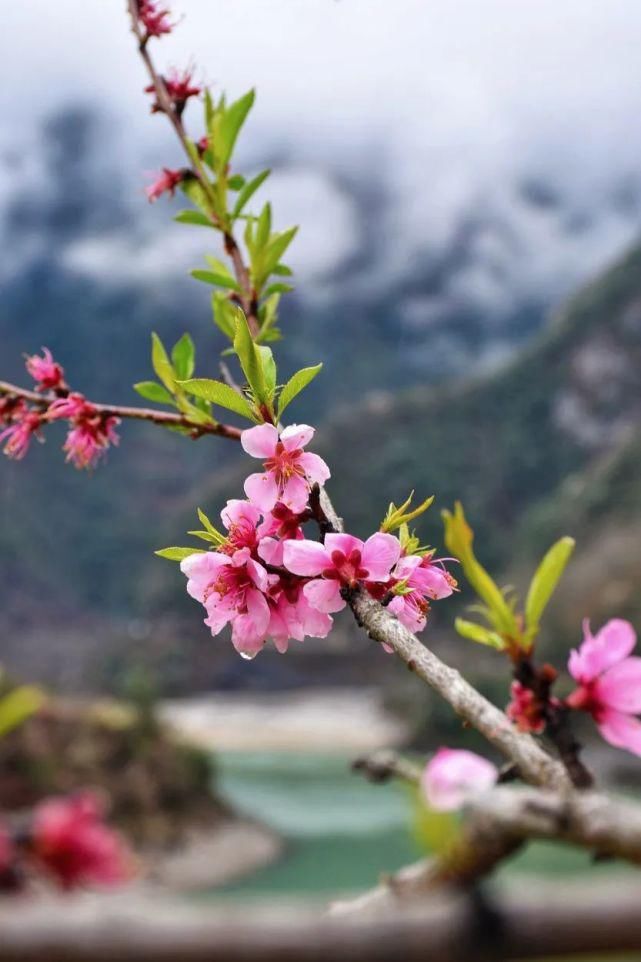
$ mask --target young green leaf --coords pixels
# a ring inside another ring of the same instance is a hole
[[[161,385],[154,381],[139,382],[133,385],[134,389],[139,395],[147,400],[157,403],[175,405],[173,396]]]
[[[302,390],[315,378],[322,368],[323,364],[301,369],[294,374],[284,386],[280,394],[278,406],[278,415],[280,421],[284,411],[287,407]]]
[[[175,376],[173,368],[163,344],[157,333],[152,332],[152,365],[156,374],[168,390],[173,393],[175,389]]]
[[[272,218],[271,205],[268,201],[264,205],[256,223],[256,230],[254,243],[258,251],[262,250],[268,243],[270,237]]]
[[[193,554],[198,553],[204,553],[204,549],[202,549],[191,547],[178,547],[174,546],[155,551],[154,553],[158,556],[169,560],[179,562]]]
[[[228,186],[230,190],[237,191],[241,190],[245,183],[245,178],[239,174],[235,174],[229,178],[228,182]]]
[[[200,507],[197,510],[198,517],[201,522],[208,533],[217,540],[220,545],[227,540],[225,535],[218,531],[212,523],[204,511]]]
[[[258,174],[251,180],[246,183],[239,194],[232,212],[232,216],[234,219],[238,217],[254,194],[271,173],[270,169],[266,169]]]
[[[227,384],[216,380],[198,378],[187,380],[181,382],[182,387],[189,393],[232,411],[250,420],[254,419],[252,410],[248,401],[241,395]]]
[[[271,407],[273,392],[270,388],[263,367],[263,359],[253,339],[244,314],[240,309],[236,309],[236,330],[234,340],[234,348],[250,388],[258,404],[262,404]]]
[[[195,177],[190,177],[182,180],[180,187],[182,191],[211,223],[211,206],[210,201],[200,181]]]
[[[569,537],[563,537],[550,548],[542,560],[533,577],[530,585],[526,601],[525,611],[528,634],[532,640],[538,631],[541,617],[569,561],[575,546],[575,540]]]
[[[209,227],[213,227],[212,219],[200,211],[190,210],[183,210],[176,215],[173,219],[177,222],[185,224]]]
[[[474,535],[466,520],[461,502],[456,502],[453,514],[448,511],[442,512],[445,528],[445,543],[448,549],[461,563],[465,576],[481,599],[487,604],[497,629],[512,637],[517,637],[519,632],[515,615],[505,600],[503,594],[489,574],[477,560],[472,549]]]
[[[217,162],[223,170],[229,162],[240,130],[255,100],[255,91],[251,90],[229,106],[225,108],[218,125],[215,146],[217,157]]]
[[[473,622],[468,621],[461,618],[455,618],[455,629],[461,636],[468,639],[481,644],[496,648],[498,650],[504,650],[506,646],[505,641],[495,632]]]
[[[46,699],[44,693],[36,687],[24,685],[13,689],[0,700],[0,737],[4,736],[14,729],[18,727],[42,707]]]
[[[265,279],[270,275],[293,240],[298,230],[297,226],[288,229],[272,237],[265,251],[265,258],[262,271],[262,277]]]
[[[192,340],[189,334],[185,333],[173,347],[171,357],[173,366],[177,380],[184,380],[190,378],[193,372],[195,364],[195,348]]]
[[[195,279],[208,284],[238,291],[239,287],[234,278],[227,274],[201,269],[195,269],[190,272],[192,277]]]
[[[227,297],[222,291],[215,291],[212,296],[212,304],[213,318],[214,322],[225,335],[232,341],[234,340],[236,327],[236,310]]]

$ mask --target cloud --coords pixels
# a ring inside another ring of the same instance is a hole
[[[641,8],[636,0],[586,5],[582,0],[515,3],[511,0],[395,0],[194,0],[183,0],[172,7],[185,17],[174,34],[154,47],[161,62],[177,65],[192,61],[207,80],[236,96],[255,83],[259,93],[251,128],[241,141],[241,160],[249,170],[266,161],[276,168],[268,193],[274,201],[276,223],[303,225],[291,253],[304,297],[327,296],[327,278],[332,278],[333,296],[375,294],[413,272],[444,264],[436,289],[406,292],[404,311],[411,327],[429,326],[473,306],[498,324],[525,299],[554,300],[611,258],[638,233],[641,190],[641,65],[638,50]],[[5,72],[21,81],[2,89],[0,142],[20,151],[37,119],[56,106],[77,99],[102,105],[121,127],[117,142],[103,145],[124,163],[146,169],[176,162],[178,156],[160,120],[145,111],[141,91],[143,76],[119,2],[29,0],[30,4],[10,4],[4,12],[2,53]],[[131,207],[143,235],[118,231],[76,240],[61,256],[67,267],[91,273],[106,258],[116,276],[131,274],[134,247],[136,272],[149,279],[192,266],[202,239],[174,227],[154,236],[142,194],[143,173]],[[339,276],[346,260],[354,265],[348,276]],[[15,184],[4,182],[1,193],[7,198]]]

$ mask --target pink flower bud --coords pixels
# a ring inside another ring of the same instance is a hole
[[[138,15],[141,23],[145,30],[148,37],[160,37],[164,34],[169,34],[173,28],[173,24],[169,20],[170,11],[168,9],[158,8],[158,4],[157,0],[138,0]]]

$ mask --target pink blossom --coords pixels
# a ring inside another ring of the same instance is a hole
[[[63,449],[67,454],[66,460],[79,469],[90,469],[94,468],[102,455],[106,452],[110,445],[117,446],[120,439],[114,427],[119,423],[119,419],[112,417],[105,418],[99,417],[91,421],[83,421],[79,423],[68,432]]]
[[[85,884],[111,885],[123,882],[132,875],[133,860],[125,844],[119,835],[104,824],[102,807],[99,800],[94,794],[88,792],[69,798],[51,798],[38,805],[34,810],[30,850],[37,862],[49,872],[61,886],[68,889]]]
[[[568,665],[569,672],[578,683],[578,688],[566,699],[566,704],[572,708],[589,712],[593,717],[603,738],[611,744],[641,756],[641,720],[634,716],[641,712],[641,657],[628,657],[636,645],[636,634],[630,622],[619,619],[613,619],[606,623],[596,635],[592,635],[588,622],[584,622],[584,640],[579,649],[571,652]]]
[[[72,462],[77,469],[93,468],[111,445],[116,446],[119,442],[119,437],[115,429],[120,422],[118,418],[100,411],[80,393],[75,392],[56,400],[49,406],[46,417],[50,420],[68,419],[71,423],[71,428],[67,436],[63,449],[67,454],[66,460]]]
[[[391,570],[398,560],[400,552],[400,542],[390,534],[376,533],[365,542],[347,534],[327,534],[324,544],[304,539],[286,541],[284,547],[284,563],[286,568],[294,574],[315,579],[304,586],[305,595],[312,606],[325,613],[337,612],[347,604],[341,594],[342,588],[354,588],[361,582],[385,582],[389,580]]]
[[[437,751],[424,770],[421,780],[421,788],[430,807],[436,810],[447,811],[460,808],[469,796],[488,790],[495,784],[498,776],[498,770],[491,762],[472,752],[465,750],[458,750],[442,747]]]
[[[58,389],[64,385],[64,369],[53,358],[51,353],[48,348],[42,347],[43,357],[37,355],[27,356],[25,364],[28,372],[38,383],[37,389],[40,391]]]
[[[0,442],[6,441],[3,451],[10,459],[21,460],[27,453],[32,437],[38,433],[42,423],[42,415],[34,410],[29,408],[25,404],[14,408],[11,416],[13,421],[0,434]]]
[[[181,114],[188,100],[200,94],[202,89],[200,85],[194,83],[192,71],[188,69],[181,71],[173,69],[168,76],[162,78],[167,93],[177,113]],[[152,113],[163,112],[164,108],[156,96],[151,106]],[[152,83],[145,88],[145,93],[157,94],[155,84]]]
[[[167,168],[163,168],[162,172],[154,182],[145,188],[146,195],[149,201],[153,202],[167,192],[173,197],[177,186],[183,181],[185,174],[183,170],[172,170]]]
[[[187,590],[190,595],[205,606],[208,616],[205,622],[214,637],[230,622],[232,626],[232,644],[243,657],[252,658],[262,649],[267,638],[270,619],[270,610],[265,596],[272,582],[264,567],[247,555],[246,550],[238,550],[232,557],[219,551],[198,553],[189,556],[181,562],[181,569],[188,579]]]
[[[174,27],[169,20],[170,11],[167,9],[158,9],[157,0],[139,0],[138,7],[138,15],[142,24],[146,31],[148,37],[159,37],[164,34],[169,34]]]
[[[400,583],[405,587],[404,593],[395,595],[388,607],[404,626],[413,632],[420,632],[425,626],[431,600],[439,600],[451,595],[456,587],[456,582],[440,563],[432,560],[429,556],[408,555],[401,558],[392,573],[391,589]]]
[[[284,546],[286,541],[292,539],[301,540],[304,536],[301,525],[304,521],[309,520],[309,512],[298,513],[290,511],[283,503],[277,503],[273,509],[259,526],[257,533],[260,540],[258,553],[262,560],[271,565],[281,567],[284,563]]]
[[[331,476],[327,464],[317,455],[303,450],[314,434],[314,429],[306,425],[293,425],[284,429],[281,433],[271,424],[263,424],[241,432],[241,443],[245,451],[252,456],[263,460],[265,472],[249,475],[244,486],[247,497],[264,512],[271,512],[278,501],[293,512],[303,512],[307,506],[311,486],[315,483],[322,484]]]
[[[259,510],[248,501],[233,499],[228,501],[226,506],[221,513],[221,518],[228,534],[225,544],[221,545],[217,550],[223,553],[231,555],[236,565],[250,557],[257,549],[259,542],[258,527],[261,516]]]
[[[302,641],[307,637],[326,638],[332,627],[332,620],[329,615],[321,612],[311,606],[305,595],[303,580],[292,577],[290,580],[280,576],[269,592],[268,601],[270,608],[270,619],[268,633],[278,651],[282,653],[286,652],[291,639]]]

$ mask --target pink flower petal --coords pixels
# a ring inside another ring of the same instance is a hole
[[[260,512],[256,506],[249,501],[237,499],[232,499],[227,502],[226,506],[221,512],[221,518],[225,527],[229,530],[232,526],[245,523],[251,527],[255,527],[258,523],[260,519]]]
[[[349,534],[328,534],[325,539],[325,546],[329,557],[335,551],[341,551],[347,558],[354,549],[358,550],[362,553],[364,546],[363,542],[359,539]]]
[[[213,602],[207,607],[208,617],[204,620],[204,624],[210,628],[211,635],[215,637],[229,622],[235,615],[235,611],[228,606],[224,607],[215,605]]]
[[[310,482],[322,485],[330,478],[331,474],[327,465],[321,457],[311,452],[304,452],[298,459],[298,463],[304,470],[306,475]]]
[[[182,560],[180,566],[182,571],[187,577],[187,591],[189,595],[203,604],[205,593],[210,584],[215,581],[222,566],[229,565],[229,557],[216,552],[206,552],[204,553],[195,553]]]
[[[421,786],[428,803],[433,809],[445,811],[461,808],[468,796],[490,789],[496,782],[499,773],[492,763],[471,751],[440,748],[427,765],[422,775]]]
[[[266,592],[269,585],[268,574],[264,567],[256,561],[249,559],[246,564],[247,571],[252,581],[261,592]]]
[[[305,539],[299,540],[287,540],[284,545],[284,565],[291,573],[303,576],[317,576],[326,568],[331,567],[331,560],[325,547],[318,542]]]
[[[641,712],[641,657],[629,657],[610,668],[597,679],[594,686],[594,694],[598,701],[608,707],[627,714],[635,714]]]
[[[283,444],[286,451],[294,451],[305,447],[315,434],[315,429],[307,425],[291,425],[283,430],[280,435],[280,439]]]
[[[278,431],[272,424],[262,424],[253,428],[247,429],[241,433],[241,445],[246,452],[253,457],[265,460],[273,456],[278,440]]]
[[[262,474],[257,473],[251,475],[245,480],[244,489],[247,496],[251,502],[264,512],[271,511],[278,499],[278,487],[273,473],[269,472]]]
[[[641,721],[633,716],[610,709],[602,712],[597,724],[601,735],[609,744],[626,750],[641,757]]]
[[[628,656],[636,644],[636,635],[632,626],[629,622],[619,619],[613,619],[605,624],[594,637],[586,629],[586,637],[578,651],[572,651],[568,665],[569,672],[577,681],[586,682],[592,681],[600,674]]]
[[[318,579],[308,582],[304,587],[304,593],[310,605],[315,608],[320,612],[328,614],[334,613],[343,609],[346,604],[340,593],[340,582],[333,580]]]
[[[297,613],[304,635],[317,638],[326,638],[333,626],[333,621],[329,614],[320,611],[309,603],[308,599],[303,591],[296,605]]]
[[[259,556],[266,564],[270,564],[276,566],[282,566],[284,562],[284,542],[272,537],[263,537],[259,543],[257,550]]]
[[[376,533],[365,542],[362,554],[362,565],[369,572],[368,581],[388,581],[392,567],[396,564],[399,558],[401,549],[399,540],[390,534],[382,533]]]
[[[410,584],[420,590],[422,594],[433,600],[440,600],[449,596],[453,593],[453,589],[448,579],[444,570],[437,565],[428,565],[417,568],[410,580]]]
[[[309,497],[309,484],[301,477],[293,475],[285,484],[279,498],[282,503],[294,513],[301,513],[306,509]]]
[[[407,597],[397,596],[390,603],[388,608],[408,630],[416,634],[424,629],[427,621],[426,615],[420,614],[418,608],[407,600]]]

